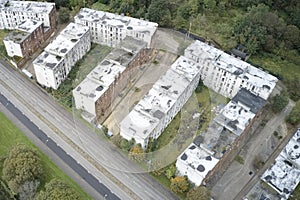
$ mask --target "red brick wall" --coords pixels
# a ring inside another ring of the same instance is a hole
[[[136,56],[128,65],[121,75],[119,75],[114,82],[104,94],[97,100],[96,105],[96,119],[98,123],[103,123],[104,120],[108,117],[112,110],[112,104],[113,100],[117,97],[128,84],[131,79],[136,75],[137,71],[141,65],[149,61],[153,55],[153,49],[142,49]]]

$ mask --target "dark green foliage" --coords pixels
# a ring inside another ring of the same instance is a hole
[[[134,145],[135,143],[135,141],[136,140],[132,139],[129,141],[123,138],[122,140],[121,138],[120,144],[120,148],[124,151],[128,152]]]
[[[278,113],[282,111],[287,105],[289,101],[287,94],[284,92],[279,95],[275,95],[277,96],[273,97],[272,102],[273,100],[272,106],[272,110],[276,113]]]
[[[204,85],[201,79],[200,78],[198,85],[195,90],[196,93],[201,93],[203,89]]]
[[[7,183],[10,189],[16,194],[20,193],[20,188],[25,185],[32,184],[34,185],[32,192],[35,192],[43,175],[43,169],[39,155],[36,151],[22,144],[18,144],[10,150],[8,157],[4,161],[2,173],[3,173],[3,178]]]
[[[70,11],[69,9],[65,7],[61,7],[59,10],[59,19],[61,23],[67,23],[69,21],[70,17]]]
[[[171,20],[171,13],[169,9],[169,1],[167,0],[153,0],[148,8],[147,17],[150,21],[153,21],[158,23],[162,26],[168,27],[172,27]]]

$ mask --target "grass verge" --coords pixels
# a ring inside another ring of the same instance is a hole
[[[41,187],[40,188],[44,187],[44,185],[52,179],[54,178],[58,178],[62,180],[71,186],[81,195],[82,199],[88,200],[89,199],[93,199],[84,192],[82,188],[78,185],[59,168],[53,162],[53,161],[44,154],[14,125],[3,113],[0,113],[0,125],[1,129],[0,140],[0,157],[1,157],[5,156],[14,145],[18,143],[22,143],[35,149],[38,151],[44,168],[44,177],[41,183]],[[2,167],[0,170],[1,170],[2,173]]]

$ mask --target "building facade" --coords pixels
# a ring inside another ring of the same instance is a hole
[[[33,20],[42,22],[45,29],[45,34],[50,35],[53,31],[57,25],[57,21],[55,5],[54,3],[43,2],[25,1],[20,1],[0,0],[0,29],[15,29],[16,26],[27,20]]]
[[[247,131],[252,124],[256,116],[258,116],[266,102],[264,99],[243,88],[242,88],[225,107],[221,109],[220,113],[216,116],[206,129],[202,132],[200,134],[188,148],[177,158],[176,165],[179,174],[185,176],[197,186],[208,180],[212,177],[218,177],[219,173],[226,168],[224,161],[237,156],[233,153],[240,145],[242,139],[247,135]]]
[[[262,176],[261,179],[265,182],[271,187],[280,195],[281,199],[289,199],[289,197],[293,192],[299,183],[300,181],[300,148],[299,150],[300,142],[300,127],[298,129],[282,151],[275,160],[275,163],[268,169],[265,172]]]
[[[147,62],[151,59],[152,50],[146,48],[147,44],[142,41],[134,39],[131,37],[126,37],[123,41],[123,47],[113,49],[98,66],[92,70],[88,76],[73,90],[73,95],[75,102],[76,108],[86,112],[99,123],[102,123],[110,113],[112,109],[112,104],[115,99],[122,91],[134,76],[141,65]]]
[[[182,56],[174,62],[169,70],[154,84],[152,88],[143,98],[123,120],[120,124],[120,135],[127,140],[135,139],[135,142],[141,144],[142,148],[146,148],[150,138],[157,139],[164,129],[172,120],[189,98],[198,85],[200,77],[200,73],[199,72],[200,66],[191,60]]]
[[[201,78],[206,86],[210,88],[216,92],[226,97],[231,98],[236,95],[240,88],[245,88],[255,94],[256,94],[265,99],[267,99],[270,94],[274,88],[276,84],[277,78],[247,63],[224,52],[205,43],[201,42],[197,40],[188,47],[185,51],[184,55],[198,63],[201,67]]]
[[[70,23],[45,49],[43,53],[34,60],[33,64],[36,75],[37,80],[40,85],[54,89],[58,89],[59,85],[64,81],[74,65],[79,60],[90,50],[91,45],[89,29],[88,27],[73,23]]]
[[[86,8],[82,8],[78,14],[74,18],[76,23],[90,27],[92,42],[109,46],[114,47],[118,46],[122,46],[122,40],[127,36],[133,37],[134,39],[141,40],[147,43],[147,47],[150,48],[153,35],[156,31],[158,24],[140,19],[115,14],[107,12],[100,11],[96,11],[91,9]]]
[[[31,20],[27,20],[17,25],[14,31],[9,33],[9,35],[3,40],[8,56],[12,57],[17,56],[22,58],[27,57],[33,54],[40,46],[44,41],[44,30],[42,24],[42,22],[38,21]]]

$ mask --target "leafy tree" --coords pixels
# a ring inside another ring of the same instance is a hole
[[[45,185],[45,190],[41,191],[36,195],[35,200],[68,200],[72,199],[73,200],[77,200],[81,199],[78,193],[71,187],[69,185],[58,179],[52,179],[50,182]]]
[[[298,27],[294,25],[288,25],[286,28],[286,30],[284,34],[284,38],[286,46],[291,49],[293,48],[297,48],[300,47],[300,31]]]
[[[293,108],[291,112],[288,116],[287,118],[287,122],[288,122],[293,125],[296,125],[300,123],[300,99],[296,104],[294,108]]]
[[[145,153],[140,144],[138,144],[131,148],[130,153],[129,151],[129,156],[131,159],[136,161],[139,162],[143,161],[145,157]]]
[[[67,23],[69,21],[70,17],[70,11],[69,9],[65,7],[61,7],[59,11],[59,19],[61,23]]]
[[[18,192],[18,199],[20,200],[24,200],[33,199],[34,196],[37,191],[38,186],[39,188],[40,182],[39,180],[34,180],[32,181],[27,181],[19,187]]]
[[[9,188],[15,193],[18,194],[21,190],[27,192],[25,188],[31,188],[30,190],[34,193],[39,184],[39,180],[41,179],[43,174],[43,170],[39,155],[36,151],[22,144],[18,144],[11,149],[8,156],[5,160],[3,165],[3,169],[2,171],[4,180],[8,183]],[[32,186],[35,185],[35,190],[34,187],[28,187],[24,185],[28,184]]]
[[[183,193],[187,191],[189,187],[189,183],[186,178],[187,177],[181,176],[176,176],[176,177],[171,179],[170,182],[171,180],[170,188],[173,192],[178,193]]]
[[[283,93],[279,94],[281,95],[277,95],[271,100],[273,100],[272,109],[275,113],[278,113],[282,111],[287,105],[289,101],[287,94],[285,92]]]
[[[207,188],[203,186],[199,186],[199,187],[189,190],[189,193],[188,191],[186,200],[210,200],[210,192]]]
[[[147,17],[150,21],[153,21],[158,23],[162,26],[170,27],[171,25],[171,14],[169,8],[169,1],[167,0],[152,0],[150,5],[149,6],[148,10]]]
[[[121,139],[120,143],[120,147],[123,151],[127,151],[128,152],[132,147],[135,143],[134,139],[133,139],[129,141],[123,138],[124,139]]]
[[[165,174],[168,179],[170,179],[174,177],[176,172],[176,168],[175,164],[170,165],[167,169],[166,168]]]

